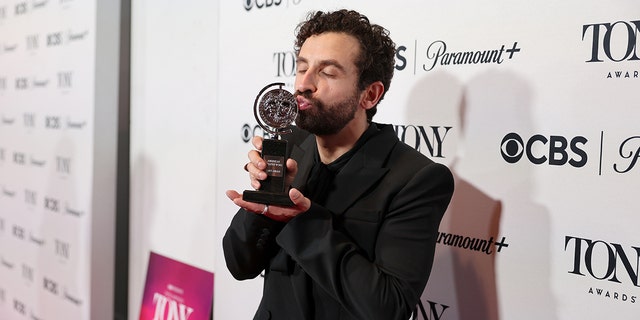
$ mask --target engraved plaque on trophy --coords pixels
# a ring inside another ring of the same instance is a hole
[[[267,179],[260,181],[261,185],[259,190],[245,190],[242,198],[246,201],[273,205],[289,206],[293,205],[289,197],[286,182],[286,161],[287,141],[281,139],[279,135],[291,132],[288,128],[297,116],[298,108],[296,100],[293,94],[282,88],[285,83],[273,83],[264,87],[257,96],[254,103],[254,115],[258,123],[271,137],[263,140],[261,155],[267,165],[266,171]]]

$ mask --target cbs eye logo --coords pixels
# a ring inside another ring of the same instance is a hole
[[[279,6],[283,4],[283,0],[243,0],[243,4],[246,11],[250,11],[254,7],[261,9],[270,7]],[[300,4],[302,0],[288,0],[284,3],[287,7],[290,5],[296,5]]]
[[[261,9],[265,7],[278,6],[282,3],[282,0],[244,0],[243,2],[245,10],[250,11],[254,6],[259,9]]]
[[[582,167],[587,164],[587,153],[582,149],[588,140],[584,137],[580,136],[573,137],[570,141],[566,138],[561,136],[552,135],[548,137],[538,134],[534,135],[525,141],[521,136],[516,133],[508,133],[502,140],[500,148],[501,154],[505,161],[512,164],[519,162],[525,155],[527,160],[534,164],[539,165],[546,163],[550,165],[561,166],[567,164],[577,168]]]

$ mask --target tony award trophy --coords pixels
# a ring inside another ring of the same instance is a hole
[[[289,197],[286,187],[286,162],[287,140],[280,140],[280,135],[292,131],[288,128],[297,116],[298,110],[297,102],[293,94],[282,88],[285,83],[273,83],[264,87],[257,96],[254,103],[254,116],[260,126],[270,135],[269,139],[264,139],[262,145],[262,157],[267,165],[266,172],[267,178],[261,181],[260,189],[255,191],[247,190],[243,191],[243,200],[258,203],[286,206],[293,205]],[[278,87],[270,90],[273,87]]]

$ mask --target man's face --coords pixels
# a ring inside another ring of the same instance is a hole
[[[358,74],[355,62],[360,49],[359,43],[354,37],[341,33],[330,32],[312,36],[307,39],[301,47],[297,62],[297,70],[295,86],[299,109],[296,123],[299,127],[317,135],[329,135],[336,134],[353,120],[357,112],[365,112],[359,108],[360,98],[360,93],[357,89]]]

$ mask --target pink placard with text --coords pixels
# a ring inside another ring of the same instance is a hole
[[[214,277],[213,273],[183,263],[152,252],[150,254],[146,280],[139,320],[209,320],[212,309]]]

